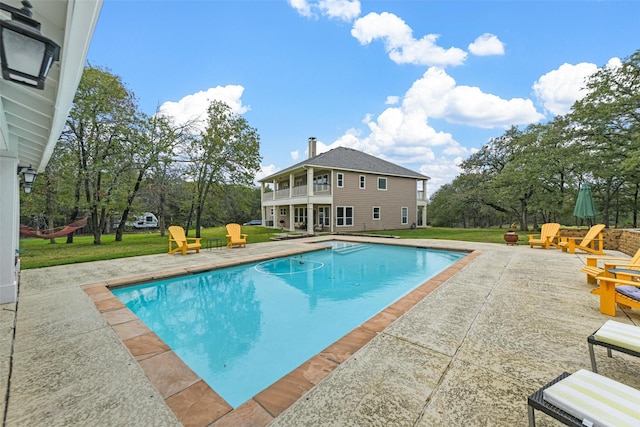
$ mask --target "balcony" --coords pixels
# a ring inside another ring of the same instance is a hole
[[[308,194],[308,189],[306,185],[301,185],[299,186],[295,186],[291,188],[287,188],[274,191],[267,191],[262,194],[262,200],[265,201],[273,200],[292,199],[306,197]],[[331,194],[331,188],[329,184],[316,184],[314,187],[314,195],[319,195],[326,196]]]
[[[291,196],[292,198],[297,197],[302,197],[307,195],[307,187],[306,185],[303,185],[299,186],[295,186],[293,187]]]

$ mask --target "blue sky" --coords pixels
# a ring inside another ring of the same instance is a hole
[[[137,95],[142,110],[150,115],[158,110],[180,122],[202,116],[211,99],[223,100],[257,129],[261,139],[262,170],[257,178],[268,175],[306,158],[308,137],[315,136],[319,153],[340,145],[357,149],[393,162],[429,176],[429,195],[459,174],[458,164],[493,137],[499,137],[509,126],[543,122],[568,111],[575,100],[583,96],[584,79],[599,67],[614,66],[640,48],[640,1],[460,1],[402,0],[390,1],[324,0],[247,0],[155,1],[105,0],[87,57],[91,65],[109,68]]]

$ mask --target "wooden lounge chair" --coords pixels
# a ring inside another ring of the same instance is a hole
[[[568,252],[571,254],[575,254],[575,250],[579,249],[586,252],[598,255],[604,254],[603,247],[603,235],[602,231],[605,227],[605,224],[597,224],[592,226],[580,243],[576,243],[577,238],[569,237],[562,237],[560,242],[558,245],[563,252]]]
[[[180,226],[171,226],[168,228],[169,234],[169,254],[172,254],[176,252],[181,251],[183,255],[187,255],[187,251],[194,250],[199,254],[201,246],[200,238],[186,238],[184,228]],[[174,248],[174,242],[177,245]]]
[[[227,235],[227,246],[231,248],[235,245],[246,247],[246,239],[249,235],[241,233],[241,226],[235,223],[231,223],[226,225]]]
[[[601,275],[609,277],[614,277],[617,273],[624,274],[624,269],[637,270],[640,272],[640,248],[632,258],[608,257],[586,257],[586,265],[580,270],[587,275],[587,282],[591,284],[597,284],[597,277]],[[603,267],[599,267],[601,263]],[[625,277],[617,276],[623,278]]]
[[[616,305],[626,308],[632,308],[640,311],[640,284],[637,280],[640,276],[640,272],[636,275],[631,274],[634,280],[625,279],[614,277],[609,277],[602,275],[597,277],[600,286],[590,292],[600,296],[600,312],[610,316],[616,316]]]
[[[542,225],[541,230],[540,237],[535,239],[535,235],[528,235],[530,248],[532,248],[535,246],[540,246],[550,250],[550,246],[559,247],[558,244],[560,238],[559,234],[560,224],[558,223],[546,223]]]

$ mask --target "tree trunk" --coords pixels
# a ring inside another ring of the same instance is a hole
[[[143,166],[142,170],[138,170],[138,175],[135,183],[134,188],[127,198],[126,206],[124,210],[125,214],[123,214],[123,219],[127,217],[133,202],[139,190],[142,181],[144,177],[144,172],[147,168]],[[124,227],[119,226],[116,234],[115,241],[122,241]]]
[[[165,201],[165,196],[163,191],[160,192],[159,198],[158,217],[160,230],[160,234],[163,238],[165,235],[166,224],[165,221],[165,211],[164,207]]]
[[[202,210],[202,206],[200,205],[199,204],[196,210],[196,233],[195,237],[197,238],[201,238],[200,231],[201,216]]]
[[[94,239],[93,243],[95,244],[93,245],[100,245],[101,243],[101,231],[98,212],[97,213],[97,209],[93,208],[90,217],[90,221],[92,228]]]
[[[118,241],[122,241],[122,237],[125,229],[125,225],[128,217],[129,211],[129,207],[126,207],[123,212],[120,222],[117,227],[115,240]]]
[[[632,209],[633,215],[633,219],[632,224],[633,222],[633,228],[637,228],[638,208],[638,201],[640,184],[636,183],[635,187],[634,196],[633,201],[634,199],[633,206],[633,211]]]

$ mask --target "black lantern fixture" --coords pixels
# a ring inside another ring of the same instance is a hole
[[[11,20],[0,20],[0,40],[2,73],[4,79],[39,89],[43,89],[47,75],[53,62],[59,60],[60,46],[41,34],[40,29],[41,23],[31,18],[32,14],[31,10],[32,6],[28,0],[22,0],[23,8],[19,9],[0,3],[0,9],[11,13]]]
[[[31,193],[32,187],[37,175],[37,171],[30,166],[28,167],[19,167],[17,172],[23,174],[23,184],[24,192],[27,194]]]

